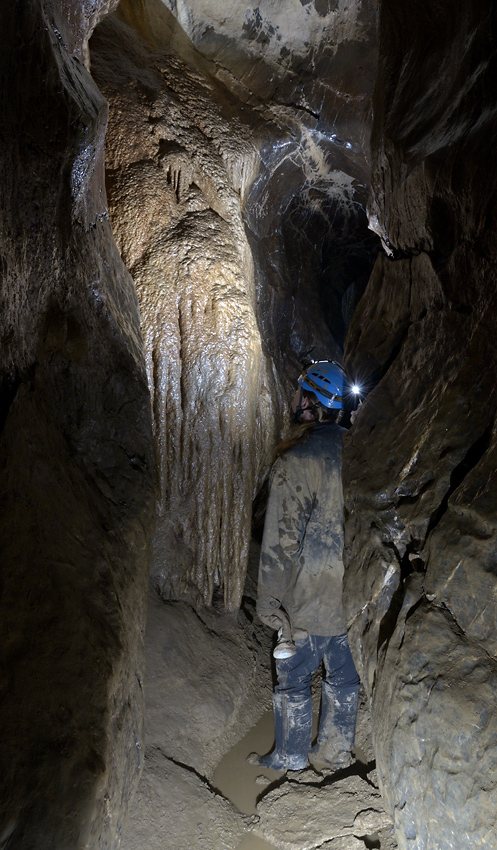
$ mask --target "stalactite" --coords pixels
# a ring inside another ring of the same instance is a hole
[[[133,276],[140,304],[154,419],[159,487],[159,503],[153,573],[162,595],[211,602],[216,587],[222,587],[226,606],[233,610],[240,604],[248,555],[252,501],[267,472],[275,433],[271,396],[272,377],[268,370],[255,313],[256,299],[252,262],[241,216],[239,185],[235,189],[218,148],[231,134],[208,84],[174,58],[151,54],[149,46],[118,21],[105,23],[92,41],[93,71],[112,105],[108,138],[109,202],[116,238]],[[253,168],[252,131],[248,122],[238,143],[238,159]],[[123,147],[119,119],[125,109],[133,125]],[[134,80],[147,73],[147,91],[138,93]],[[112,59],[119,44],[130,65],[121,58],[118,69]],[[151,133],[148,116],[155,116]]]

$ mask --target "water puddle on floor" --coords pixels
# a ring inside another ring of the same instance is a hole
[[[274,846],[259,838],[254,835],[247,835],[237,847],[236,850],[277,850]]]
[[[211,783],[244,814],[255,814],[257,798],[266,790],[267,786],[256,784],[256,778],[260,776],[266,776],[272,784],[284,775],[283,771],[273,771],[247,763],[246,758],[252,752],[264,754],[270,751],[274,745],[274,729],[273,712],[269,710],[238,744],[233,747],[225,756],[217,767]],[[250,833],[242,841],[235,850],[274,850],[274,846]],[[317,717],[314,724],[317,725]]]
[[[273,711],[268,711],[240,742],[233,747],[224,757],[216,769],[211,783],[244,814],[255,814],[257,798],[265,790],[265,786],[256,784],[256,777],[265,776],[273,782],[283,775],[283,771],[276,772],[265,769],[257,765],[251,765],[247,763],[246,758],[251,752],[266,753],[271,750],[274,744],[274,730]],[[238,846],[236,850],[274,850],[274,846],[252,834],[248,834]]]

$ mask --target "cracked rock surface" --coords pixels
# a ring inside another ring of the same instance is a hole
[[[124,850],[157,850],[168,847],[178,850],[236,850],[246,830],[246,821],[229,802],[214,793],[210,787],[194,772],[185,770],[167,758],[160,749],[147,751],[143,774],[130,811],[129,824],[122,846]]]
[[[365,836],[372,836],[382,829],[391,826],[391,818],[385,812],[380,792],[356,774],[329,782],[307,784],[307,774],[313,774],[309,771],[300,781],[286,780],[277,788],[267,793],[258,805],[257,810],[260,820],[253,830],[282,850],[314,850],[328,846],[334,850],[338,841],[350,840],[353,847],[365,848],[364,842],[358,840]]]

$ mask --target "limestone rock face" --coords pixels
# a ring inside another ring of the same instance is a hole
[[[322,117],[292,102],[284,104],[266,86],[263,103],[236,63],[229,74],[209,37],[208,9],[193,9],[187,17],[157,0],[121,3],[118,14],[105,19],[91,40],[92,73],[111,104],[106,162],[110,211],[117,243],[135,282],[141,308],[153,417],[160,492],[153,569],[155,583],[164,596],[210,603],[216,590],[222,587],[226,606],[234,610],[240,603],[247,562],[252,501],[267,474],[303,354],[315,346],[315,356],[337,355],[356,299],[364,287],[379,243],[367,230],[364,209],[368,168],[364,132],[374,56],[373,17],[369,3],[358,4],[349,29],[332,28],[335,12],[300,7],[300,18],[313,30],[313,49],[304,56],[309,78],[318,89],[320,34],[326,28],[329,51],[338,51],[343,40],[372,47],[364,59],[365,77],[353,93],[340,89],[340,109],[334,101],[333,121],[323,105]],[[297,75],[283,64],[280,70],[295,82]]]
[[[276,141],[261,152],[261,167],[246,199],[246,220],[257,271],[260,324],[263,336],[278,373],[286,377],[290,396],[301,367],[302,356],[312,350],[313,359],[341,358],[342,347],[350,318],[368,280],[379,246],[379,240],[368,229],[364,206],[367,194],[368,166],[355,135],[350,142],[335,142],[321,122],[306,122],[306,126],[296,129],[290,138]]]
[[[4,848],[117,847],[125,812],[141,766],[144,597],[154,509],[150,410],[137,303],[132,281],[115,248],[106,210],[102,155],[108,108],[80,61],[72,56],[89,32],[82,23],[70,51],[63,35],[71,30],[72,14],[79,16],[82,4],[61,4],[53,15],[51,3],[3,3],[0,10],[2,99],[0,117],[2,145],[0,218],[1,302],[0,545],[3,559],[0,586],[0,642],[2,655],[0,686],[0,842]],[[101,4],[91,3],[96,15]]]
[[[330,784],[286,781],[279,787],[267,793],[258,805],[257,810],[260,820],[254,830],[282,850],[314,850],[318,848],[328,847],[332,850],[336,847],[365,848],[363,837],[371,837],[379,831],[390,826],[391,820],[384,810],[380,793],[356,774],[337,780]],[[344,843],[346,837],[350,844]]]
[[[351,640],[362,678],[372,700],[374,737],[381,787],[394,812],[399,848],[468,849],[496,841],[497,788],[494,780],[497,756],[496,667],[496,431],[495,269],[497,254],[495,210],[495,171],[488,158],[488,135],[496,132],[494,49],[487,37],[492,25],[478,3],[469,4],[464,15],[454,15],[442,3],[423,3],[415,8],[384,0],[380,20],[380,71],[375,97],[372,221],[392,257],[380,256],[347,338],[347,363],[353,375],[369,384],[370,393],[345,444],[347,596]]]
[[[233,79],[266,102],[273,100],[283,106],[287,105],[320,115],[325,123],[331,125],[336,122],[338,137],[344,140],[351,131],[346,122],[351,118],[366,140],[363,119],[374,80],[375,66],[371,59],[375,54],[375,3],[368,0],[349,3],[344,0],[288,0],[283,4],[274,0],[251,1],[229,0],[221,5],[213,0],[185,0],[180,4],[173,0],[162,0],[164,6],[170,10],[196,47],[219,67],[217,73],[222,79]]]
[[[141,306],[149,382],[151,388],[159,483],[159,502],[153,571],[158,587],[165,596],[200,598],[210,603],[215,587],[223,587],[227,607],[236,608],[241,600],[250,536],[251,503],[267,470],[270,446],[274,439],[272,377],[264,355],[256,315],[252,264],[241,217],[239,195],[253,168],[254,147],[253,130],[240,111],[234,117],[219,85],[166,51],[154,50],[129,25],[115,19],[103,22],[92,42],[92,69],[100,86],[112,104],[107,149],[108,189],[115,234],[124,259],[133,276]],[[238,122],[238,131],[227,129],[230,118]]]

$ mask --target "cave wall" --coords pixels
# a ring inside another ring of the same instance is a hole
[[[153,457],[149,399],[137,302],[132,281],[116,249],[107,215],[103,168],[107,105],[82,63],[84,40],[108,4],[23,2],[1,4],[1,195],[0,206],[1,330],[0,543],[2,554],[0,589],[0,641],[2,657],[0,687],[0,843],[3,848],[116,847],[142,761],[142,700],[144,604],[154,511]]]
[[[177,10],[158,0],[124,1],[97,29],[90,45],[92,74],[110,103],[106,164],[109,209],[117,245],[133,277],[141,307],[149,384],[152,398],[159,495],[152,575],[162,596],[209,604],[221,590],[228,609],[235,610],[241,602],[250,539],[252,502],[268,473],[275,443],[287,424],[287,407],[302,355],[315,346],[314,356],[338,356],[341,350],[325,317],[329,298],[323,290],[335,291],[340,310],[343,292],[322,273],[324,239],[331,243],[361,230],[360,261],[370,266],[378,247],[368,237],[364,212],[368,167],[365,139],[374,52],[372,4],[357,4],[346,33],[331,27],[332,13],[310,16],[321,21],[307,56],[306,74],[298,76],[283,56],[278,71],[290,102],[283,102],[281,91],[259,90],[256,80],[243,75],[238,60],[246,45],[232,35],[220,53],[211,50],[213,21],[191,31]],[[328,28],[328,52],[338,50],[342,39],[350,46],[341,61],[355,62],[359,45],[367,46],[361,81],[351,87],[323,74],[321,28]],[[305,76],[306,84],[321,112],[300,103],[295,88]],[[191,16],[214,13],[191,4]],[[264,54],[266,78],[272,61]],[[302,22],[311,12],[300,7]]]
[[[282,428],[290,381],[298,370],[298,356],[314,342],[315,327],[297,311],[264,326],[269,301],[262,297],[269,275],[255,273],[254,256],[262,219],[285,212],[289,198],[281,191],[278,152],[305,150],[306,158],[294,168],[296,192],[306,187],[296,212],[322,232],[327,220],[319,205],[326,196],[326,168],[337,170],[332,202],[343,183],[347,210],[365,186],[365,119],[371,75],[371,54],[354,91],[322,83],[320,27],[315,30],[304,92],[297,93],[302,68],[290,67],[283,55],[273,103],[265,107],[262,91],[198,50],[169,10],[156,0],[123,4],[119,16],[101,28],[102,55],[95,49],[94,74],[103,68],[102,86],[111,103],[108,182],[111,214],[120,251],[133,273],[136,289],[117,251],[109,221],[103,170],[108,105],[87,72],[91,65],[88,38],[117,2],[24,0],[2,7],[2,187],[0,242],[2,280],[1,453],[3,563],[1,585],[2,684],[0,710],[3,733],[0,832],[2,847],[116,846],[142,761],[142,645],[145,589],[153,523],[154,460],[159,468],[160,508],[156,537],[154,579],[163,594],[210,601],[216,587],[223,586],[226,606],[235,608],[241,596],[250,526],[251,500],[268,469],[272,447]],[[371,3],[357,4],[340,61],[354,63],[372,32]],[[264,215],[249,223],[245,208],[265,150],[261,189],[269,173],[273,183]],[[276,276],[278,306],[294,268]],[[320,333],[323,350],[335,350],[333,336],[324,324]],[[320,4],[322,24],[330,25],[333,10]],[[334,27],[331,54],[339,53],[340,32]],[[352,167],[356,152],[361,163],[349,178],[340,169]],[[267,59],[258,68],[259,83],[267,81]],[[279,253],[292,241],[276,232]],[[271,265],[271,251],[264,245],[264,264]]]
[[[352,647],[372,702],[375,748],[383,793],[393,809],[399,848],[471,848],[495,844],[497,732],[496,695],[496,431],[495,427],[497,346],[495,341],[497,240],[493,148],[496,125],[495,29],[491,11],[474,2],[455,9],[441,3],[406,4],[382,0],[379,24],[379,70],[374,100],[371,220],[391,257],[380,255],[347,339],[346,361],[351,373],[368,384],[369,395],[346,442],[345,455],[347,581],[345,591]]]
[[[368,145],[368,126],[364,118],[369,106],[368,97],[374,83],[376,50],[376,1],[371,0],[285,0],[284,4],[270,0],[229,0],[222,4],[214,0],[156,0],[170,11],[194,46],[213,63],[219,78],[249,92],[278,111],[297,110],[319,117],[330,132],[343,141],[354,139]]]

